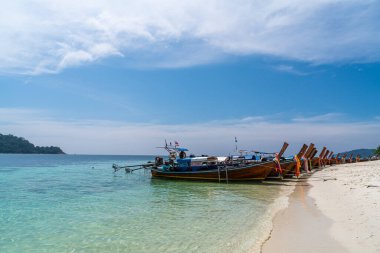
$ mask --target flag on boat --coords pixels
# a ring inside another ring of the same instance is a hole
[[[179,144],[176,140],[175,142],[175,146],[179,146]]]

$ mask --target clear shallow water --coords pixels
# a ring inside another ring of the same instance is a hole
[[[259,242],[267,231],[271,218],[270,210],[275,208],[274,201],[280,195],[281,187],[258,184],[223,184],[203,182],[176,181],[151,179],[149,172],[137,171],[132,174],[126,174],[120,171],[114,175],[111,163],[123,164],[127,162],[138,164],[154,158],[146,156],[93,156],[71,155],[0,155],[0,253],[15,252],[162,252],[247,252]]]

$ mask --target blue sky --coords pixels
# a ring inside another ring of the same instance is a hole
[[[374,147],[380,144],[380,39],[380,4],[376,1],[271,1],[264,3],[260,1],[200,1],[136,1],[98,1],[78,3],[71,1],[30,1],[27,5],[22,1],[8,2],[0,12],[0,32],[5,35],[0,40],[0,132],[23,136],[37,145],[59,145],[68,153],[107,154],[153,154],[158,152],[155,147],[162,144],[165,139],[178,141],[197,153],[228,153],[234,150],[234,136],[238,137],[239,148],[275,151],[286,139],[291,145],[288,153],[295,152],[304,143],[313,142],[320,146],[325,145],[337,151],[366,147]]]

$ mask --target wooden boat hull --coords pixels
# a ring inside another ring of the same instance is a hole
[[[158,169],[151,169],[152,178],[182,179],[193,180],[204,180],[219,181],[219,179],[222,181],[239,181],[258,180],[262,180],[266,179],[269,174],[275,167],[275,162],[271,161],[255,164],[249,164],[245,166],[239,167],[234,167],[220,168],[220,170],[187,171],[165,171]]]
[[[323,164],[319,164],[321,163],[320,162],[322,163],[322,158],[321,160],[317,157],[315,157],[311,160],[312,168],[317,168]]]
[[[269,178],[282,178],[289,174],[293,173],[294,175],[295,171],[296,163],[295,161],[286,161],[280,163],[282,172],[281,174],[278,170],[277,172],[276,169],[272,170],[268,177]]]
[[[317,158],[313,158],[312,163],[313,168],[318,168],[322,167],[326,165],[330,165],[331,164],[329,159],[323,159]]]

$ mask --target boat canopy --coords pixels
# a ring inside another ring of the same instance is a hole
[[[208,157],[193,157],[189,159],[191,159],[191,161],[207,161],[208,159]]]
[[[187,148],[177,147],[175,149],[181,152],[182,151],[189,151]]]
[[[228,157],[217,157],[218,162],[225,162],[226,161]]]

